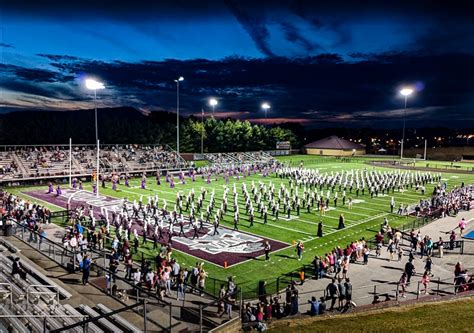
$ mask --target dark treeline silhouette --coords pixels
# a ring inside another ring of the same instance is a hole
[[[180,152],[201,152],[201,138],[204,138],[205,151],[211,152],[228,151],[261,150],[275,149],[276,141],[290,141],[293,147],[298,147],[299,143],[291,130],[273,126],[265,126],[253,124],[247,121],[233,120],[229,119],[219,120],[212,118],[205,119],[204,128],[200,120],[193,117],[181,117],[180,122]],[[70,136],[75,144],[93,144],[95,140],[95,131],[94,110],[82,110],[78,111],[49,112],[31,111],[14,112],[0,115],[0,145],[57,144],[68,144]],[[99,138],[102,144],[126,144],[130,143],[145,144],[166,144],[176,149],[176,114],[167,112],[154,112],[146,115],[133,108],[120,108],[98,109]]]
[[[307,128],[297,123],[288,123],[266,126],[253,124],[244,120],[206,118],[202,128],[201,119],[192,116],[180,118],[180,151],[185,152],[201,152],[201,137],[204,137],[204,152],[265,150],[275,149],[277,141],[290,141],[292,148],[299,148],[305,144],[332,135],[354,140],[366,146],[368,153],[376,152],[382,147],[390,153],[396,153],[399,148],[399,141],[401,137],[401,129],[359,128],[347,127]],[[75,144],[93,144],[95,140],[94,110],[82,110],[78,111],[25,111],[0,114],[0,145],[52,144],[68,144],[70,136]],[[102,144],[125,144],[129,143],[166,144],[176,148],[176,114],[169,112],[151,112],[147,116],[133,107],[98,109],[99,135]],[[474,137],[469,138],[469,134],[474,134],[474,129],[427,128],[406,128],[406,148],[424,147],[424,139],[428,140],[428,147],[457,146],[474,146]]]

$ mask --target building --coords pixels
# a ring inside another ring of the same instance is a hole
[[[346,156],[363,155],[366,153],[365,148],[361,145],[354,142],[343,139],[336,136],[331,136],[326,138],[310,143],[304,146],[305,153],[312,155],[319,155],[342,156]]]

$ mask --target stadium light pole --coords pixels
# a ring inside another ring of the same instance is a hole
[[[201,155],[203,155],[204,145],[203,146],[204,132],[204,107],[202,107],[201,114],[201,146]],[[202,159],[202,156],[201,157]]]
[[[209,104],[212,108],[213,112],[212,111],[213,118],[215,113],[215,108],[217,104],[218,106],[218,102],[215,98],[211,98],[210,100],[209,98]]]
[[[407,98],[413,93],[413,89],[409,88],[402,88],[404,89],[400,90],[400,94],[404,96],[404,108],[403,127],[402,135],[401,148],[401,152],[400,159],[404,158],[403,157],[404,146],[405,136],[406,115],[407,109]]]
[[[97,110],[97,90],[101,90],[105,88],[104,84],[93,79],[86,79],[85,84],[86,84],[86,88],[94,91],[94,96],[95,118],[95,129],[97,148],[97,164],[96,169],[96,195],[98,198],[99,194],[99,166],[100,168],[99,155],[100,152],[99,147],[98,129]]]
[[[177,152],[178,156],[180,154],[179,139],[179,83],[183,81],[184,81],[184,77],[180,76],[178,78],[173,81],[176,83],[177,91]]]
[[[265,118],[267,118],[267,111],[271,108],[270,104],[265,102],[266,103],[262,103],[261,108],[264,110],[265,114]]]

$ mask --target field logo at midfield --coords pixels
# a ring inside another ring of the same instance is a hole
[[[213,255],[223,253],[234,253],[249,254],[264,250],[263,239],[258,237],[226,229],[221,229],[219,235],[214,235],[210,232],[204,236],[194,239],[182,237],[175,238],[174,240],[187,246],[188,246],[191,251],[199,250]]]
[[[123,199],[113,199],[109,197],[99,195],[98,198],[94,193],[86,191],[79,191],[71,189],[63,189],[61,196],[67,199],[68,202],[72,204],[77,203],[84,205],[102,208],[104,208],[108,211],[120,212],[122,209],[124,201]]]

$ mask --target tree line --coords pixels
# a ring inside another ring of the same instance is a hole
[[[220,152],[262,150],[275,149],[277,141],[290,141],[292,147],[299,147],[299,140],[292,130],[278,126],[266,126],[253,124],[248,121],[229,119],[222,120],[211,117],[202,121],[193,117],[181,118],[180,119],[180,152],[201,153],[201,138],[203,138],[204,152]],[[70,136],[75,144],[94,144],[95,138],[95,123],[93,110],[81,110],[57,112],[31,111],[14,112],[0,115],[0,145],[64,144],[68,144]],[[176,114],[165,112],[156,112],[146,115],[132,108],[98,109],[98,131],[101,144],[157,144],[168,145],[176,149]]]

